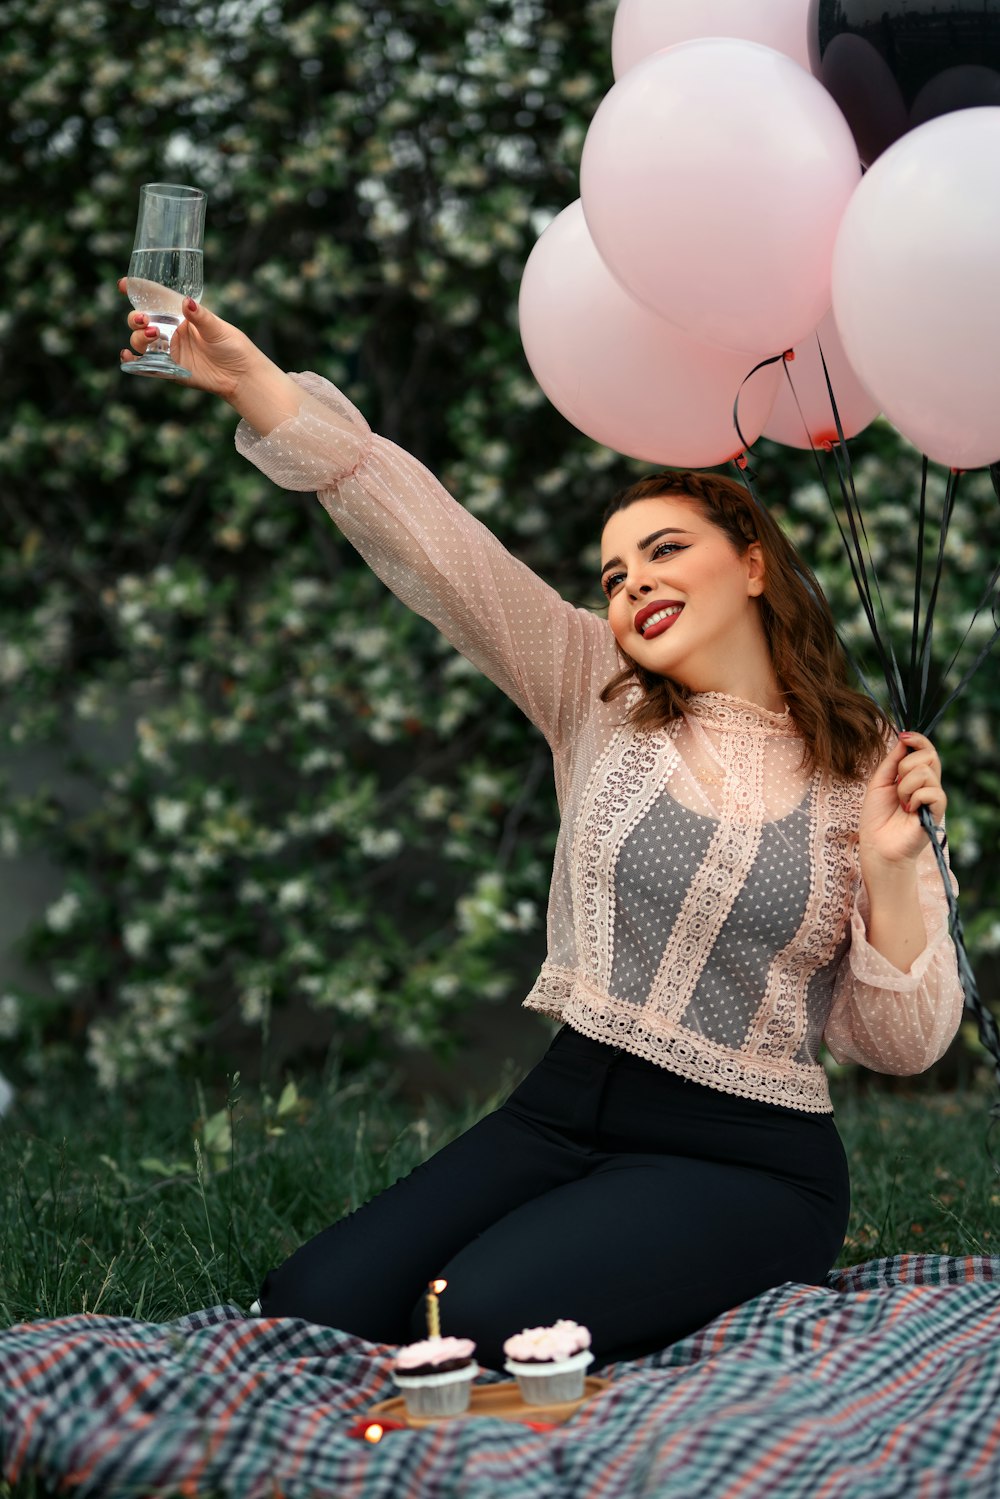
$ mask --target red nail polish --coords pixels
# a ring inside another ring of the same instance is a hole
[[[185,310],[189,312],[196,312],[198,309],[198,304],[194,299],[188,298],[185,303]]]

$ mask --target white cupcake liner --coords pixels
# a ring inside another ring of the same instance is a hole
[[[418,1374],[408,1375],[394,1370],[392,1376],[395,1383],[403,1391],[408,1413],[419,1416],[456,1415],[467,1409],[470,1401],[472,1382],[480,1371],[478,1364],[472,1362],[461,1368],[436,1374]]]
[[[593,1354],[587,1349],[567,1358],[551,1362],[521,1362],[509,1359],[504,1363],[505,1370],[515,1376],[525,1403],[538,1405],[578,1399],[582,1397],[584,1390],[585,1370],[593,1360]]]

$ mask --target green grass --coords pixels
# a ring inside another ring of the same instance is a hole
[[[103,1098],[84,1082],[51,1098],[28,1094],[0,1126],[0,1325],[88,1310],[160,1322],[198,1307],[229,1301],[249,1306],[263,1273],[311,1235],[409,1170],[504,1097],[514,1079],[507,1078],[495,1097],[450,1111],[431,1106],[421,1111],[395,1101],[385,1083],[332,1077],[271,1097],[255,1093],[206,1096],[197,1085],[162,1078],[135,1098]],[[981,1088],[955,1094],[870,1092],[837,1098],[837,1118],[851,1164],[853,1210],[841,1264],[902,1252],[1000,1253],[1000,1183],[983,1148],[990,1094]]]
[[[994,1086],[985,1071],[976,1087],[952,1093],[916,1091],[910,1094],[871,1091],[860,1097],[835,1098],[837,1122],[849,1156],[852,1186],[852,1214],[839,1266],[887,1255],[921,1253],[1000,1255],[1000,1178],[987,1150],[990,1106],[997,1100]],[[989,1146],[1000,1165],[1000,1126],[989,1137]]]
[[[286,1257],[302,1240],[376,1193],[474,1121],[483,1106],[419,1112],[393,1101],[385,1084],[334,1078],[299,1089],[289,1083],[277,1098],[232,1090],[207,1097],[202,1087],[161,1078],[136,1097],[103,1097],[88,1082],[52,1096],[26,1096],[0,1126],[0,1325],[85,1311],[160,1321],[221,1301],[250,1305],[265,1269]]]

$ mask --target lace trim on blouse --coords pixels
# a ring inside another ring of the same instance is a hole
[[[749,1057],[694,1033],[661,1029],[658,1018],[625,1002],[618,1002],[588,982],[583,975],[545,963],[523,1006],[568,1024],[592,1039],[621,1048],[690,1080],[735,1096],[751,1098],[806,1112],[829,1113],[832,1109],[825,1071],[814,1063],[802,1064],[783,1058],[770,1063],[763,1057]]]

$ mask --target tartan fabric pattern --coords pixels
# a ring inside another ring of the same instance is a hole
[[[823,1287],[786,1284],[747,1302],[659,1354],[602,1368],[613,1384],[565,1425],[543,1432],[486,1418],[457,1421],[422,1430],[389,1430],[376,1446],[349,1432],[371,1404],[395,1393],[390,1372],[392,1348],[295,1319],[248,1319],[234,1306],[213,1307],[163,1325],[89,1314],[25,1324],[0,1333],[0,1474],[13,1483],[30,1472],[83,1496],[211,1495],[237,1499],[435,1499],[453,1495],[513,1499],[622,1499],[643,1494],[685,1499],[968,1499],[1000,1493],[1000,1257],[910,1256],[833,1271]]]

